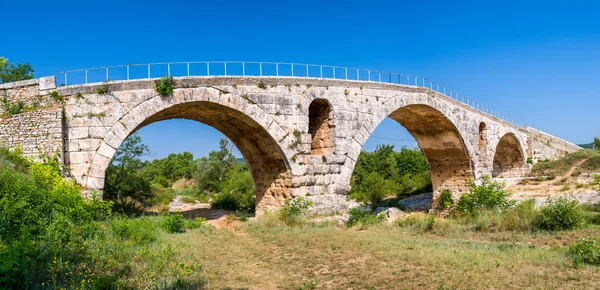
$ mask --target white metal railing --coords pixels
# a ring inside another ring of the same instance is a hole
[[[389,83],[403,85],[428,88],[472,107],[484,113],[500,119],[519,127],[524,127],[523,123],[503,115],[492,109],[424,77],[374,70],[323,65],[267,62],[238,62],[213,61],[209,62],[175,62],[125,65],[67,71],[56,74],[56,86],[64,86],[94,83],[116,80],[132,80],[157,78],[165,76],[181,77],[190,76],[227,76],[278,77],[321,78]]]

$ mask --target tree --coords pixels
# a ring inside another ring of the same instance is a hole
[[[594,139],[593,145],[595,146],[592,148],[599,149],[600,151],[600,138],[599,140],[596,136]]]
[[[143,144],[140,136],[134,134],[125,140],[115,154],[106,171],[106,178],[104,194],[105,198],[115,201],[115,210],[128,213],[135,213],[137,210],[137,203],[144,202],[148,200],[152,195],[150,183],[141,173],[144,165],[140,158],[148,153],[148,147]]]
[[[196,182],[196,186],[199,190],[212,192],[216,192],[220,191],[220,184],[237,161],[232,152],[233,146],[227,138],[221,138],[220,143],[219,150],[210,152],[208,157],[202,157],[195,162],[194,175]]]
[[[23,80],[32,79],[35,71],[29,63],[23,64],[19,63],[15,64],[9,64],[7,59],[3,57],[0,57],[0,83],[4,83],[18,81]]]

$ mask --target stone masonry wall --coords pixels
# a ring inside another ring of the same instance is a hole
[[[0,84],[0,98],[3,100],[0,103],[0,146],[4,146],[10,148],[15,148],[19,147],[24,155],[37,159],[43,154],[52,155],[58,155],[62,161],[63,147],[63,119],[62,108],[59,103],[50,97],[49,91],[40,90],[40,82],[43,82],[42,86],[46,86],[54,83],[54,77],[49,78],[45,78]],[[25,112],[17,114],[11,115],[5,110],[4,100],[12,104],[22,102],[24,106]]]
[[[530,158],[534,164],[541,160],[549,159],[552,160],[560,158],[564,156],[568,153],[582,149],[582,148],[574,144],[548,134],[530,127],[526,127],[528,135],[528,149],[526,158]]]
[[[46,109],[33,111],[16,115],[6,118],[0,119],[0,146],[4,146],[10,148],[20,148],[25,156],[30,156],[36,159],[41,154],[45,154],[62,156],[63,145],[62,124],[62,110],[59,106]]]

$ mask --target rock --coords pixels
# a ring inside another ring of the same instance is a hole
[[[399,218],[401,218],[408,215],[399,209],[394,207],[377,207],[373,213],[375,215],[377,215],[382,212],[385,212],[387,221],[391,222]]]

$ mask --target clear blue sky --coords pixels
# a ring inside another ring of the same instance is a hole
[[[426,76],[526,124],[576,143],[587,143],[600,134],[600,126],[596,116],[600,106],[600,16],[600,5],[592,1],[290,1],[74,1],[26,1],[4,0],[0,5],[0,15],[5,28],[0,43],[0,56],[5,56],[12,62],[30,62],[36,70],[36,76],[50,75],[66,70],[121,64],[174,61],[235,60],[313,63],[376,69]],[[162,157],[171,152],[192,151],[197,157],[218,146],[219,133],[207,126],[176,120],[154,124],[142,129],[140,133],[156,157]],[[400,139],[412,139],[399,124],[389,121],[379,126],[373,135]],[[393,141],[371,138],[364,149],[371,150],[379,143],[415,146],[414,142]]]

